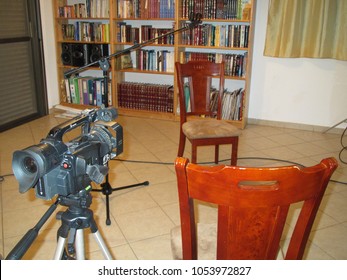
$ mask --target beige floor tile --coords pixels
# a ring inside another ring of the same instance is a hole
[[[149,167],[151,167],[155,168],[157,165],[157,163],[160,163],[159,159],[154,154],[150,153],[146,153],[144,154],[138,154],[132,157],[121,157],[119,158],[123,161],[122,162],[127,169],[132,171],[138,169],[145,169]]]
[[[347,243],[343,241],[346,239],[347,229],[347,223],[340,224],[330,227],[315,231],[311,235],[310,240],[316,245],[327,253],[335,259],[346,259]]]
[[[281,134],[274,135],[270,136],[271,140],[272,140],[283,146],[288,145],[294,144],[298,144],[303,142],[305,141],[293,135],[290,135],[281,133]]]
[[[159,165],[155,165],[157,166],[150,166],[144,169],[137,169],[132,171],[133,176],[140,182],[145,181],[149,181],[150,184],[156,184],[175,180],[176,176],[167,166]]]
[[[301,144],[296,144],[288,145],[287,147],[292,150],[301,154],[304,156],[316,156],[325,153],[329,152],[328,151],[319,146],[318,146],[313,143],[299,143]]]
[[[167,215],[166,215],[159,206],[154,208],[146,209],[144,210],[116,216],[115,218],[117,222],[121,228],[128,242],[133,242],[145,239],[152,238],[156,236],[167,234],[171,231],[170,230],[174,225]]]
[[[178,202],[176,203],[174,203],[162,206],[161,208],[175,225],[179,225],[180,223],[179,205]]]
[[[336,220],[340,222],[347,222],[347,215],[346,217],[347,209],[346,196],[342,195],[340,194],[342,193],[330,193],[332,194],[328,194],[323,198],[321,206],[322,211]]]
[[[137,258],[134,252],[128,243],[125,245],[119,246],[111,248],[111,253],[115,260],[136,260]]]
[[[145,188],[129,189],[122,194],[117,195],[113,196],[110,196],[110,211],[116,215],[120,215],[128,213],[136,212],[150,208],[156,207],[157,205],[156,201],[146,192]]]
[[[120,172],[115,172],[111,171],[109,174],[109,184],[114,188],[116,188],[139,183],[139,181],[134,177],[130,171]]]
[[[299,153],[294,151],[286,146],[282,146],[280,147],[276,147],[268,149],[263,149],[262,152],[267,155],[267,157],[271,158],[278,159],[278,155],[281,155],[280,159],[283,160],[289,160],[289,161],[302,157],[302,154]],[[283,165],[284,164],[280,162],[280,164],[281,164]]]
[[[143,260],[172,260],[172,255],[170,242],[170,235],[166,234],[152,238],[130,243],[131,247],[135,253],[138,259]]]
[[[113,260],[137,260],[136,256],[131,248],[128,244],[123,245],[109,248],[108,248],[112,257]],[[104,260],[105,258],[101,250],[96,250],[98,251],[86,252],[86,258],[92,260]]]
[[[247,144],[253,148],[257,150],[269,149],[272,148],[281,146],[282,145],[270,139],[272,138],[269,137],[258,137],[260,138],[255,138],[245,143]]]
[[[163,206],[168,204],[177,203],[178,201],[177,181],[168,181],[168,182],[157,184],[153,184],[146,188],[145,189],[145,190],[155,201],[158,205]]]

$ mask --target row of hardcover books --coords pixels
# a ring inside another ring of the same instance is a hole
[[[99,22],[86,22],[78,21],[73,24],[62,24],[62,31],[64,40],[69,40],[89,42],[110,42],[110,26],[107,22],[106,24]]]
[[[83,2],[71,5],[65,5],[58,8],[58,13],[59,17],[68,18],[108,18],[109,16],[109,0],[84,0]]]
[[[134,27],[131,25],[124,22],[117,22],[117,32],[116,34],[117,42],[122,43],[141,43],[158,37],[163,36],[154,42],[154,44],[169,44],[174,45],[174,35],[162,36],[167,33],[174,31],[170,28],[156,28],[149,25],[143,25],[139,27]]]
[[[190,13],[199,13],[203,15],[203,19],[220,19],[235,20],[239,20],[243,19],[248,20],[249,10],[248,12],[250,0],[182,0],[182,18],[189,18]]]
[[[174,52],[168,50],[140,49],[130,53],[130,56],[122,56],[121,61],[120,69],[126,69],[130,68],[140,70],[165,72],[174,73]],[[247,73],[248,53],[238,54],[210,53],[192,52],[180,52],[180,63],[186,63],[189,61],[193,61],[206,60],[219,63],[224,61],[225,67],[225,76],[240,77],[245,78]]]
[[[108,96],[106,96],[105,91],[105,84],[103,78],[87,77],[72,77],[74,78],[65,79],[66,98],[68,103],[85,105],[100,106],[103,104],[106,105],[106,100],[108,105],[112,105],[111,83],[109,81],[108,90]]]
[[[185,45],[211,46],[222,47],[244,48],[248,47],[249,36],[249,32],[250,26],[246,25],[221,25],[205,24],[204,26],[200,25],[193,29],[189,29],[182,32],[182,36],[181,43]],[[183,26],[189,25],[189,23],[184,23]]]
[[[118,106],[122,108],[138,110],[173,113],[173,100],[174,90],[172,85],[166,85],[129,82],[117,83],[118,91]],[[75,78],[65,79],[67,98],[68,103],[85,105],[100,106],[106,103],[106,96],[104,90],[104,81],[102,78],[82,77],[73,77]],[[222,102],[222,119],[229,120],[241,120],[244,95],[244,89],[241,88],[233,91],[225,90]],[[212,110],[216,111],[218,92],[212,88],[211,91],[211,101],[210,105]],[[189,110],[189,91],[185,91],[188,112]],[[108,97],[108,105],[112,105],[111,93]],[[109,92],[111,92],[110,83],[109,85]]]
[[[232,54],[212,53],[208,53],[186,52],[180,52],[180,62],[183,63],[193,60],[193,61],[206,60],[218,63],[224,61],[225,65],[225,76],[240,77],[246,78],[247,69],[248,53],[246,52],[243,54]]]
[[[118,89],[118,106],[121,108],[150,111],[170,113],[174,112],[173,111],[173,101],[174,89],[172,85],[149,84],[147,83],[123,82],[117,85]]]
[[[249,9],[249,4],[252,0],[182,0],[182,18],[189,18],[190,13],[201,13],[205,19],[248,19],[247,16],[250,12],[244,10]],[[175,0],[117,0],[117,8],[119,18],[141,18],[145,19],[150,18],[174,18],[175,14]],[[58,13],[60,17],[69,18],[105,18],[109,17],[109,0],[85,0],[85,3],[80,3],[58,7]]]
[[[174,18],[175,14],[175,0],[117,0],[118,14],[118,18],[140,18],[144,19],[163,18]]]
[[[167,72],[174,73],[174,52],[166,50],[159,50],[161,51],[150,49],[152,50],[144,50],[140,49],[142,50],[137,50],[131,53],[131,62],[132,62],[131,66],[133,69],[150,71]],[[126,67],[122,67],[123,69]]]

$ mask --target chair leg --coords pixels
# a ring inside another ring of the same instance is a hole
[[[231,164],[232,166],[236,166],[237,165],[238,149],[238,142],[239,138],[237,137],[236,136],[232,144],[231,159]]]
[[[215,145],[215,164],[218,164],[219,160],[219,145]]]
[[[180,133],[179,146],[178,153],[178,157],[182,157],[184,153],[185,147],[186,137],[182,131]]]
[[[191,162],[193,163],[197,163],[197,147],[196,145],[192,143],[192,155]]]

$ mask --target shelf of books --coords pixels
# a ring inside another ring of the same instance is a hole
[[[174,32],[175,22],[175,0],[116,0],[114,24],[115,28],[115,40],[112,46],[115,51],[123,51],[137,45],[141,47],[133,49],[130,53],[117,57],[115,64],[117,71],[114,71],[113,76],[114,86],[117,105],[120,114],[172,119],[174,118],[174,44],[174,35],[167,35]]]
[[[61,103],[72,107],[83,108],[91,106],[98,106],[112,103],[112,95],[105,96],[105,83],[97,61],[102,57],[109,55],[110,51],[109,47],[111,30],[109,18],[110,2],[105,0],[86,0],[82,1],[72,0],[54,0],[55,32],[57,54],[58,78],[60,82],[60,97]],[[92,65],[89,67],[68,77],[64,74],[69,70],[76,69],[87,65]],[[108,87],[111,93],[111,84],[109,83]]]
[[[61,101],[72,106],[98,106],[105,103],[117,107],[120,114],[179,120],[178,96],[174,65],[176,61],[184,63],[190,60],[199,60],[224,61],[226,82],[223,104],[224,111],[223,118],[243,129],[246,125],[251,65],[255,0],[55,0],[55,23],[59,78],[61,82]],[[64,71],[85,65],[110,54],[114,55],[110,61],[108,96],[104,95],[105,83],[99,65],[93,65],[83,74],[68,78],[64,77]],[[186,28],[191,23],[188,17],[192,14],[202,14],[202,23],[193,28]],[[175,31],[184,27],[185,31],[179,32]]]
[[[246,0],[231,0],[227,1],[219,0],[180,0],[178,19],[179,28],[190,24],[188,18],[191,13],[201,13],[203,24],[183,32],[179,35],[176,60],[183,63],[193,60],[208,60],[217,62],[224,61],[225,65],[225,75],[226,79],[224,96],[222,102],[223,113],[222,118],[231,122],[240,128],[244,128],[246,124],[250,77],[251,70],[250,56],[252,44],[252,22],[252,12],[256,1]],[[211,88],[211,106],[213,106],[213,91]]]

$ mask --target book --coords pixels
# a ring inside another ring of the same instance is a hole
[[[127,54],[123,54],[120,58],[120,69],[126,69],[133,68],[133,64],[132,60],[131,55],[130,53],[125,53]]]
[[[161,112],[173,112],[173,86],[164,84],[137,83],[133,82],[123,82],[117,84],[118,96],[118,106],[121,108],[125,108],[129,109],[150,111]]]
[[[189,84],[185,84],[184,87],[185,104],[186,106],[186,112],[191,112],[191,106],[190,97],[190,93]]]
[[[66,102],[71,103],[71,95],[70,86],[69,79],[64,79],[65,86],[66,98]]]

